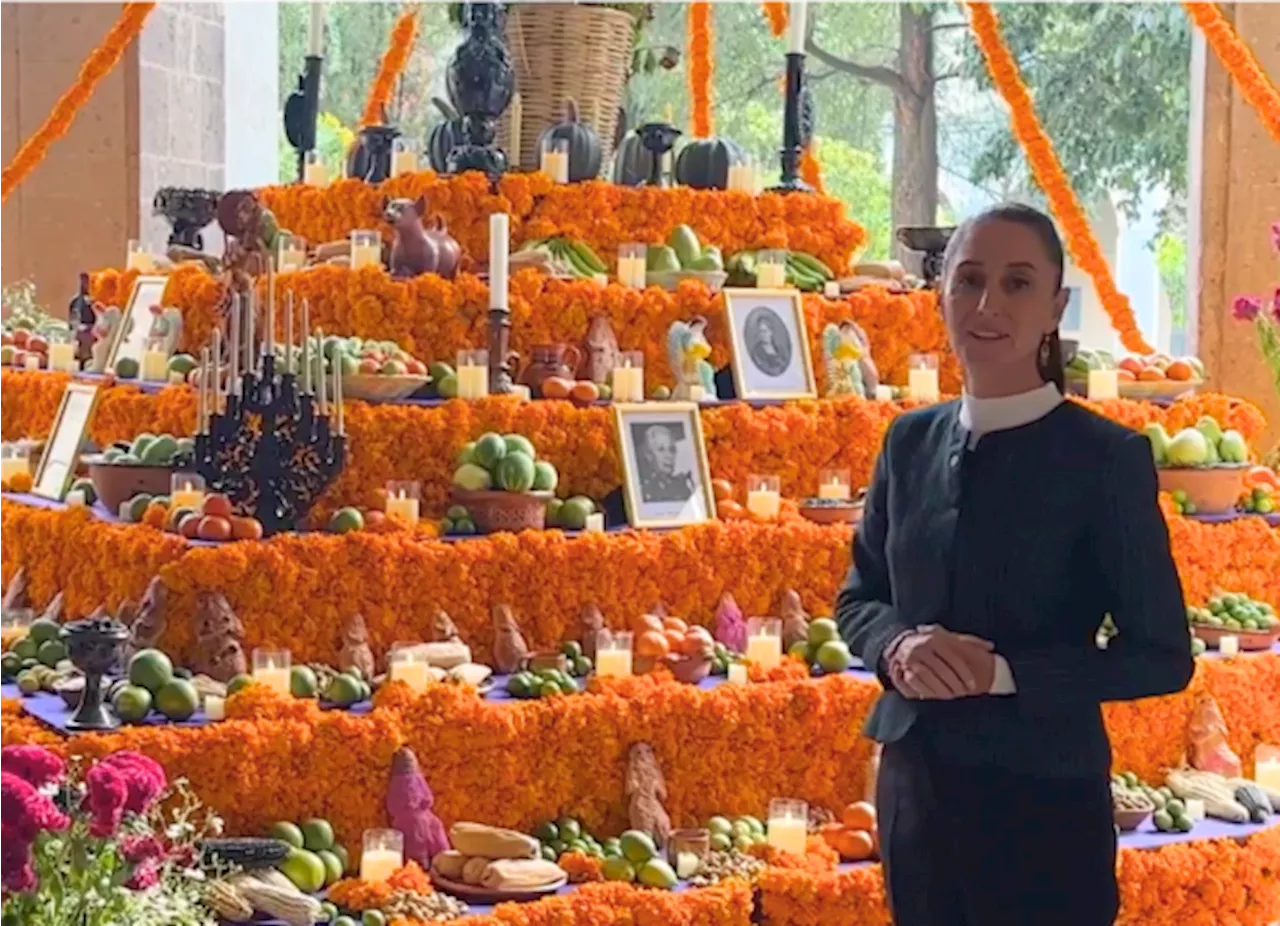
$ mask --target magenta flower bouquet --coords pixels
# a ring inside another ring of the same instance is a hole
[[[1269,300],[1259,296],[1239,296],[1233,301],[1232,312],[1236,319],[1251,323],[1255,326],[1259,340],[1260,348],[1272,374],[1273,383],[1280,394],[1280,283],[1275,288]],[[1280,256],[1280,221],[1272,223],[1271,233],[1273,247]]]
[[[38,746],[24,745],[0,749],[0,884],[3,890],[3,921],[33,926],[104,926],[127,923],[133,926],[213,926],[213,915],[199,903],[198,841],[220,831],[221,821],[203,809],[182,780],[170,785],[161,766],[151,758],[134,752],[116,752],[83,769]]]

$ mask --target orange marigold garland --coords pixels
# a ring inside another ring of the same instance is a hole
[[[821,174],[821,166],[817,159],[814,149],[816,143],[812,141],[803,150],[800,165],[800,177],[821,195],[826,193]]]
[[[1184,2],[1184,7],[1223,67],[1230,75],[1244,98],[1254,109],[1261,121],[1276,141],[1280,143],[1280,91],[1262,68],[1249,45],[1239,37],[1232,23],[1225,17],[1216,3]]]
[[[992,6],[984,2],[966,2],[970,23],[994,85],[1010,109],[1013,134],[1019,144],[1038,183],[1046,195],[1052,212],[1064,229],[1067,247],[1075,264],[1092,279],[1100,300],[1123,344],[1128,350],[1145,355],[1154,351],[1141,334],[1128,299],[1117,287],[1106,259],[1088,221],[1084,209],[1072,190],[1069,180],[1037,115],[1027,86],[1021,79],[1017,63],[1002,35],[998,18]]]
[[[689,88],[692,101],[692,123],[693,135],[697,138],[709,138],[712,133],[711,94],[714,65],[713,58],[711,20],[711,2],[692,2],[687,7],[688,76]]]
[[[111,73],[128,47],[135,39],[156,3],[126,3],[119,17],[100,45],[85,60],[72,87],[61,96],[45,121],[21,147],[0,175],[0,202],[7,200],[11,193],[46,156],[51,146],[69,130],[77,114],[92,96],[101,80]]]
[[[417,5],[405,9],[397,19],[391,31],[387,47],[381,60],[376,78],[370,90],[360,122],[361,127],[381,123],[385,118],[385,110],[396,83],[406,65],[414,44],[418,22]]]
[[[789,19],[789,11],[787,2],[763,2],[762,7],[770,28],[771,34],[775,37],[781,37],[786,30]]]

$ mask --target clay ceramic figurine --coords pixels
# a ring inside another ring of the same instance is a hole
[[[608,383],[614,369],[618,365],[620,352],[616,336],[607,316],[599,314],[592,321],[582,347],[583,361],[578,371],[579,377],[598,384]]]
[[[224,682],[247,671],[247,662],[240,640],[244,632],[243,626],[235,614],[226,598],[221,593],[207,592],[199,596],[197,604],[197,645],[198,657],[193,669],[214,679]]]
[[[357,613],[347,619],[342,632],[343,642],[340,653],[340,664],[344,669],[353,667],[359,670],[365,679],[372,679],[376,673],[376,666],[374,656],[368,642],[368,635],[365,620],[361,614]]]
[[[697,317],[689,322],[674,321],[669,328],[667,336],[668,360],[677,384],[672,397],[681,400],[714,401],[718,398],[714,380],[714,371],[708,359],[711,353],[711,348],[705,334],[706,318]]]
[[[73,334],[76,346],[75,356],[79,369],[83,369],[86,364],[91,362],[93,358],[92,348],[94,341],[94,328],[97,317],[94,301],[89,298],[89,273],[80,273],[79,292],[70,303],[68,311],[68,323]]]
[[[130,635],[123,647],[122,662],[127,665],[132,656],[140,650],[157,647],[167,625],[167,588],[158,576],[154,576],[148,585],[137,614],[130,627]]]
[[[604,616],[595,604],[587,604],[583,609],[580,616],[581,640],[584,655],[594,661],[596,653],[598,634],[605,626]]]
[[[806,642],[808,638],[809,617],[804,610],[799,594],[793,589],[784,593],[780,608],[780,616],[782,623],[782,637],[784,651],[789,650],[792,645],[798,642]]]
[[[822,338],[824,362],[826,373],[826,391],[828,396],[843,396],[850,395],[865,398],[873,398],[879,381],[878,372],[871,357],[868,339],[862,329],[854,321],[846,320],[838,325],[829,323],[824,329]]]
[[[740,654],[745,652],[747,635],[745,617],[730,593],[724,593],[719,601],[715,615],[715,623],[714,638],[732,652]]]
[[[26,606],[26,587],[27,583],[25,571],[25,567],[20,567],[14,575],[5,590],[3,598],[3,608],[5,612],[22,609]]]
[[[432,626],[432,642],[461,642],[459,633],[449,614],[442,609],[436,612]]]
[[[434,796],[420,769],[416,754],[409,747],[401,747],[394,755],[386,802],[390,825],[404,835],[404,860],[416,862],[425,869],[429,868],[434,856],[449,849],[450,843],[442,822],[434,812]]]
[[[493,658],[496,671],[507,674],[519,671],[529,654],[529,650],[510,608],[505,605],[497,605],[493,612],[495,641],[493,645]]]
[[[122,324],[122,312],[118,306],[106,306],[99,308],[100,304],[95,304],[97,316],[92,332],[94,339],[91,350],[91,360],[88,372],[103,373],[107,371],[107,362],[110,348],[115,338],[116,329]]]
[[[428,222],[423,221],[427,206],[424,196],[414,200],[402,198],[385,201],[383,209],[384,218],[394,229],[394,238],[390,254],[390,270],[393,276],[403,278],[433,272],[451,280],[456,274],[461,256],[460,246],[448,233],[440,216],[434,214]]]
[[[664,846],[671,832],[671,820],[662,803],[667,799],[667,790],[664,778],[651,745],[643,742],[633,744],[629,751],[625,790],[629,799],[628,820],[631,828],[649,833],[660,847]]]
[[[45,608],[38,619],[60,623],[64,604],[64,593],[59,591]]]

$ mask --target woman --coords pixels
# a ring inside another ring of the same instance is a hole
[[[1050,218],[1026,206],[1001,206],[968,221],[953,236],[945,257],[941,299],[950,341],[965,373],[964,397],[898,416],[886,434],[853,547],[853,566],[835,607],[844,638],[878,674],[885,689],[867,722],[867,732],[884,745],[877,788],[881,849],[896,926],[1104,926],[1116,916],[1115,841],[1109,786],[1110,748],[1101,713],[1101,703],[1171,693],[1185,688],[1194,672],[1184,603],[1157,497],[1157,482],[1148,439],[1062,398],[1062,358],[1057,330],[1066,302],[1063,250]],[[1119,631],[1105,651],[1096,648],[1095,633],[1108,612]]]

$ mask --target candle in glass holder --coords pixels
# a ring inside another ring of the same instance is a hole
[[[727,190],[734,191],[746,192],[754,195],[756,184],[755,164],[749,163],[729,165],[727,177]]]
[[[754,617],[748,619],[747,634],[747,646],[745,657],[748,661],[756,664],[766,671],[773,669],[781,663],[782,653],[781,620],[776,618]]]
[[[130,239],[127,245],[127,252],[126,269],[146,273],[151,272],[154,268],[154,261],[145,246],[138,240]]]
[[[280,232],[278,236],[277,267],[278,272],[284,272],[302,269],[306,266],[306,241],[301,237],[288,232]]]
[[[1260,786],[1272,792],[1280,792],[1280,746],[1261,744],[1255,747],[1255,766],[1254,781]]]
[[[48,349],[48,368],[55,371],[68,372],[77,372],[79,368],[75,355],[76,346],[67,335],[58,334],[51,336]]]
[[[41,356],[35,352],[30,352],[25,355],[24,362],[24,369],[27,371],[38,371],[41,367]]]
[[[778,476],[752,475],[748,477],[748,488],[746,506],[748,511],[762,519],[772,520],[777,518],[780,510],[780,481]]]
[[[741,662],[733,662],[728,665],[727,672],[727,681],[732,684],[747,684],[749,680],[748,669],[746,664]]]
[[[756,268],[756,287],[764,289],[776,289],[783,288],[786,283],[786,252],[777,250],[760,251]]]
[[[425,692],[431,681],[431,676],[425,651],[419,646],[403,646],[392,649],[388,654],[388,676],[391,681],[403,681],[414,691],[420,694]]]
[[[1228,634],[1220,637],[1218,643],[1218,649],[1221,656],[1235,656],[1239,654],[1239,638],[1235,635]]]
[[[30,473],[29,449],[26,445],[11,443],[5,443],[0,448],[0,482],[8,483],[14,475],[21,473]]]
[[[412,144],[403,138],[397,138],[393,141],[392,156],[392,177],[408,173],[415,173],[418,169],[418,155]]]
[[[204,479],[201,475],[192,473],[176,473],[171,476],[170,500],[172,508],[188,507],[200,512],[204,500],[206,484]]]
[[[875,388],[875,400],[879,402],[888,402],[893,401],[893,390],[891,386],[879,384]]]
[[[142,356],[140,367],[140,379],[146,382],[166,382],[168,378],[168,368],[169,356],[160,339],[152,339],[147,343]]]
[[[364,832],[362,840],[362,851],[360,867],[360,879],[366,881],[385,881],[403,865],[403,835],[400,831],[392,829],[371,829]]]
[[[808,818],[808,806],[805,801],[796,799],[774,799],[770,801],[767,828],[767,840],[769,845],[777,849],[803,857],[806,851],[806,842]]]
[[[318,152],[313,150],[306,153],[304,165],[304,183],[309,186],[322,187],[328,185],[328,175],[326,167],[320,159]]]
[[[252,655],[253,661],[252,677],[254,682],[263,684],[282,697],[289,697],[291,693],[290,685],[291,671],[291,652],[286,649],[255,648]]]
[[[541,171],[546,174],[554,183],[564,184],[569,182],[569,145],[567,140],[561,139],[551,139],[544,143],[541,152]]]
[[[72,490],[67,493],[66,500],[66,504],[67,508],[79,508],[86,507],[87,499],[84,490]]]
[[[596,657],[595,670],[597,675],[603,677],[626,677],[633,674],[633,636],[631,632],[625,631],[614,632],[607,629],[597,630],[596,645]]]
[[[420,483],[416,481],[388,481],[387,486],[387,498],[385,512],[388,518],[411,528],[416,527],[420,519]]]
[[[642,351],[627,351],[620,354],[619,363],[612,372],[612,398],[614,402],[625,403],[644,402],[644,355]]]
[[[937,364],[938,359],[936,354],[910,354],[908,361],[909,365],[908,378],[908,393],[911,398],[919,401],[934,402],[939,400],[940,394]]]
[[[367,267],[382,267],[382,241],[378,232],[366,230],[353,230],[351,236],[350,265],[352,269],[357,270]]]
[[[847,501],[851,496],[850,475],[848,469],[826,469],[821,472],[820,476],[818,498],[825,499]]]
[[[1088,373],[1087,384],[1087,396],[1090,400],[1097,401],[1119,398],[1119,386],[1118,369],[1106,369],[1094,370],[1090,369]]]
[[[220,721],[225,719],[225,708],[226,698],[214,695],[205,695],[203,705],[205,715],[208,720],[213,722]]]
[[[647,265],[647,245],[640,243],[622,244],[619,249],[617,279],[621,285],[635,288],[644,289],[646,285]]]
[[[456,373],[458,389],[457,396],[461,399],[477,399],[488,395],[489,377],[489,369],[488,350],[462,350],[458,352]]]

